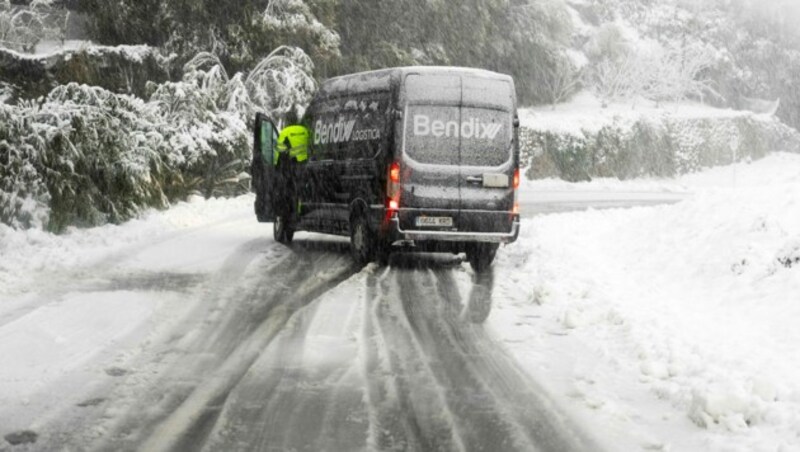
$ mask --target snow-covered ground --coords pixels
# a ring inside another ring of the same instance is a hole
[[[528,188],[601,191],[626,187],[634,191],[654,186],[661,190],[693,193],[679,204],[539,216],[523,226],[521,241],[499,255],[500,278],[489,326],[515,357],[559,395],[571,400],[577,414],[616,450],[633,450],[640,447],[652,450],[787,451],[800,449],[800,283],[800,155],[778,153],[758,162],[715,169],[676,180],[566,184],[555,181],[533,182]]]
[[[800,155],[777,153],[762,160],[669,180],[611,181],[571,184],[551,180],[524,183],[523,201],[557,195],[567,201],[594,197],[600,200],[629,193],[677,196],[683,202],[667,205],[541,215],[524,219],[521,240],[499,251],[490,290],[494,309],[483,329],[610,450],[787,451],[800,449],[800,331],[796,327],[800,314]],[[254,222],[251,195],[231,200],[194,200],[122,225],[71,231],[62,236],[0,227],[0,409],[1,433],[47,423],[39,417],[51,407],[86,406],[82,397],[121,374],[139,371],[133,382],[148,380],[149,370],[132,368],[138,348],[174,340],[172,329],[198,302],[187,302],[185,290],[229,264],[232,271],[249,263],[228,259],[236,251],[271,262],[286,255],[285,248],[268,240],[268,227]],[[322,295],[321,310],[343,297],[376,269],[370,265],[334,291]],[[452,275],[467,300],[473,298],[474,279],[467,263],[453,266]],[[449,279],[451,266],[436,270]],[[329,259],[338,265],[345,259],[337,254]],[[103,274],[91,288],[93,274]],[[216,276],[224,287],[225,273]]]

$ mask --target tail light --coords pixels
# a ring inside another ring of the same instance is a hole
[[[399,184],[400,180],[400,166],[398,162],[393,162],[390,167],[389,170],[389,180],[390,182],[395,184]]]
[[[387,211],[387,218],[389,218],[399,209],[399,205],[401,189],[400,187],[401,170],[399,162],[393,162],[390,166],[388,172],[386,193],[387,193],[386,205]]]
[[[519,168],[516,168],[513,175],[514,201],[512,211],[512,216],[518,216],[520,213],[520,209],[518,201],[518,190],[520,183],[520,172]]]

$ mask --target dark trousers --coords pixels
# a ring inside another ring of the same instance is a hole
[[[275,193],[276,197],[275,200],[276,214],[288,221],[292,221],[296,220],[295,216],[298,199],[297,194],[297,181],[299,176],[298,172],[299,166],[295,160],[290,158],[281,158],[278,163],[277,170],[277,180]]]

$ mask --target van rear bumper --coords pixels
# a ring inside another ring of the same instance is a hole
[[[511,231],[507,233],[497,232],[475,232],[453,231],[419,230],[402,230],[400,223],[400,219],[395,215],[391,220],[392,227],[394,235],[399,236],[401,240],[422,241],[466,242],[510,243],[515,241],[518,237],[520,225],[519,218],[515,218],[512,224]]]

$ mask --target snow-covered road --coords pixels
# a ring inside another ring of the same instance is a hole
[[[0,377],[0,424],[7,441],[0,450],[11,449],[9,443],[36,437],[36,442],[14,446],[14,450],[324,450],[586,450],[592,443],[481,327],[468,321],[470,310],[489,309],[495,273],[474,276],[461,258],[450,255],[396,255],[387,267],[354,268],[344,239],[302,233],[290,249],[274,242],[267,226],[256,224],[249,211],[250,198],[243,198],[227,219],[212,217],[162,233],[130,232],[129,243],[101,252],[105,240],[94,239],[83,253],[92,257],[69,266],[46,262],[26,284],[7,286],[0,313],[0,354],[4,361]],[[69,253],[69,247],[53,246],[52,253]],[[150,229],[147,223],[127,227]],[[125,243],[126,231],[115,231]]]
[[[798,286],[795,264],[800,252],[783,246],[797,234],[795,216],[788,212],[800,184],[800,157],[782,154],[734,171],[734,188],[718,188],[732,181],[729,169],[672,181],[576,184],[548,181],[525,183],[521,204],[529,212],[686,202],[672,205],[525,217],[520,241],[501,250],[491,272],[477,276],[459,256],[427,254],[393,256],[389,266],[353,267],[345,239],[300,233],[291,249],[273,242],[269,226],[254,222],[251,197],[189,202],[129,223],[60,235],[0,230],[0,451],[73,450],[793,450],[800,404],[792,365],[800,359],[789,347],[797,336],[790,327],[799,314],[786,291]],[[483,326],[469,322],[470,314],[492,306],[492,314]],[[769,330],[773,335],[761,349],[752,342]],[[785,270],[772,262],[775,250],[788,261]],[[734,321],[741,338],[726,338]],[[772,188],[758,189],[765,179],[775,180]]]

